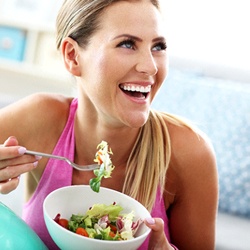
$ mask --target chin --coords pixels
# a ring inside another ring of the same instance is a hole
[[[126,122],[129,127],[134,128],[139,128],[143,126],[147,121],[149,116],[149,112],[147,113],[143,113],[137,114],[139,113],[134,112],[134,114],[133,114],[129,117],[128,118]]]

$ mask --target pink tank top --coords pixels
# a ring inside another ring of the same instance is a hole
[[[65,162],[49,159],[49,160],[43,174],[35,192],[29,201],[24,205],[23,210],[23,218],[30,227],[34,230],[47,246],[50,250],[55,249],[59,249],[55,244],[49,234],[46,227],[43,217],[43,212],[42,208],[45,197],[52,191],[61,187],[68,186],[72,184],[72,168]],[[74,133],[74,119],[78,103],[77,99],[74,99],[71,104],[68,120],[56,146],[53,151],[53,154],[67,157],[73,161],[74,159],[75,142]],[[163,219],[165,223],[165,234],[170,241],[168,225],[168,220],[163,200],[159,192],[158,191],[155,204],[151,214],[153,218],[154,217],[159,217]],[[143,250],[147,249],[149,239],[147,239],[139,249]]]

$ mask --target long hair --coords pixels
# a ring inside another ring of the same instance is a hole
[[[171,155],[171,142],[167,124],[170,123],[179,126],[184,126],[194,130],[194,128],[185,121],[178,117],[167,113],[151,110],[149,116],[149,118],[145,124],[141,129],[136,142],[128,160],[126,171],[126,177],[124,185],[123,192],[138,200],[140,202],[150,211],[152,210],[154,204],[157,191],[161,191],[161,195],[165,190],[166,176],[170,161]]]

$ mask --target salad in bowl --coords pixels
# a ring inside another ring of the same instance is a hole
[[[46,197],[43,206],[43,211],[46,225],[49,233],[54,241],[60,249],[68,250],[89,249],[108,250],[112,249],[127,250],[134,250],[139,248],[149,235],[150,229],[142,221],[151,216],[147,209],[140,203],[134,199],[120,192],[110,189],[102,187],[98,193],[93,191],[89,185],[75,185],[61,188],[54,191]],[[76,228],[83,228],[88,233],[84,236],[81,234],[85,234],[84,230]]]
[[[77,234],[87,237],[95,239],[104,240],[111,240],[115,241],[128,240],[133,239],[136,232],[143,220],[138,219],[134,222],[134,210],[127,214],[123,214],[120,212],[124,209],[122,207],[114,202],[114,203],[110,205],[100,204],[95,204],[87,210],[86,214],[72,214],[69,220],[62,218],[60,214],[57,214],[54,220],[60,225],[65,228]]]

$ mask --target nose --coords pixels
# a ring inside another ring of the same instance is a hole
[[[149,51],[142,53],[138,56],[138,60],[136,66],[136,71],[142,73],[150,75],[154,75],[158,72],[158,68],[154,57],[151,52],[152,51]]]

